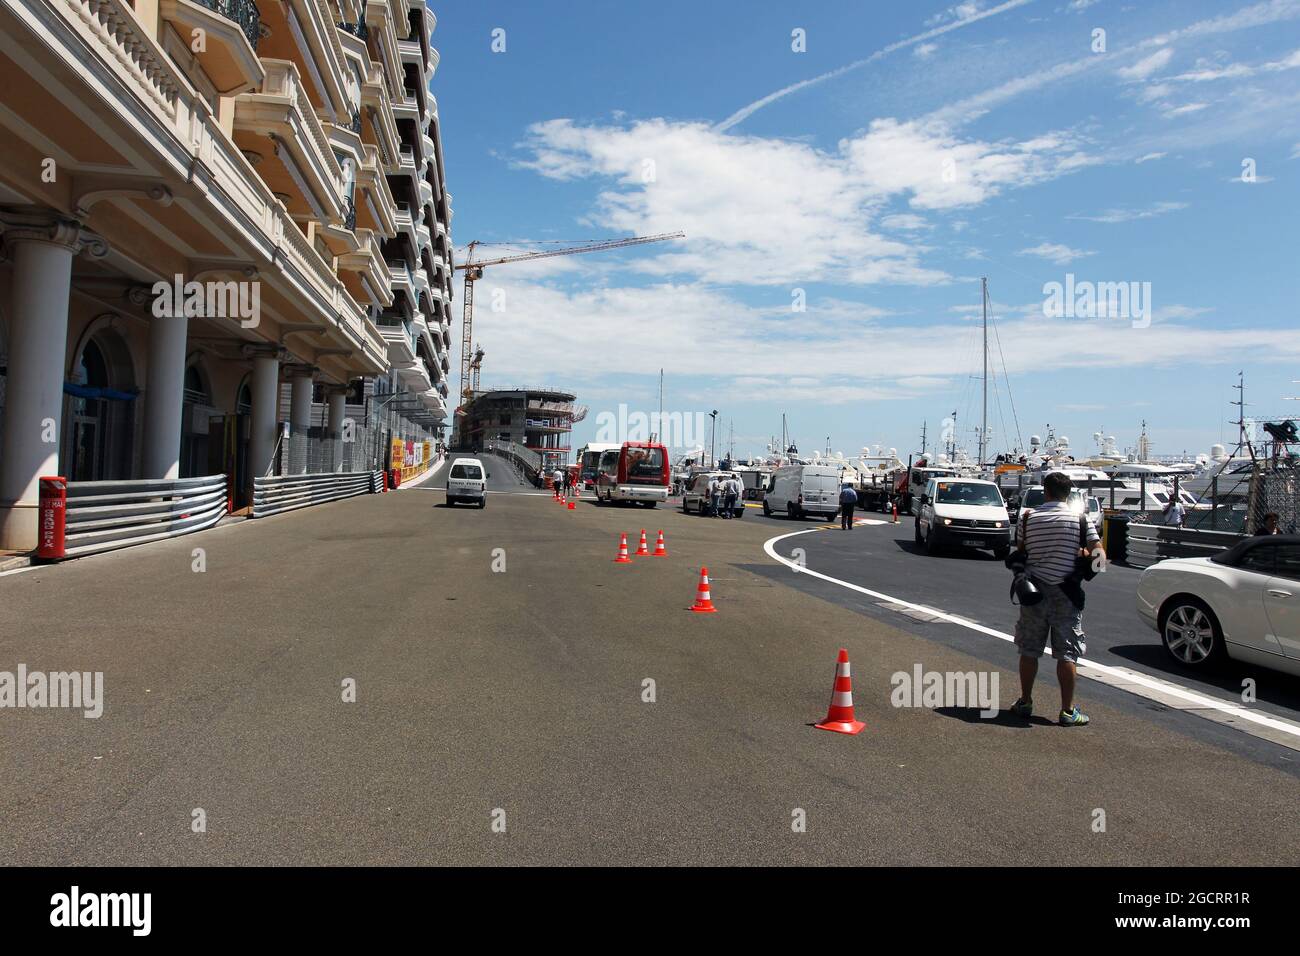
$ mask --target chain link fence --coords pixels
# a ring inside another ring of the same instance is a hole
[[[1251,534],[1258,533],[1264,526],[1266,517],[1271,514],[1276,515],[1278,528],[1282,533],[1293,534],[1300,530],[1300,468],[1296,467],[1294,461],[1260,465],[1251,478],[1246,532]]]

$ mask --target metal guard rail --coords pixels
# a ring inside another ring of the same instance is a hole
[[[184,479],[147,479],[143,480],[67,482],[63,557],[69,558],[151,542],[203,530],[214,526],[227,512],[226,475],[215,475]]]
[[[1237,533],[1196,529],[1190,529],[1130,522],[1127,531],[1127,563],[1144,567],[1168,558],[1189,557],[1207,557],[1232,546],[1241,541],[1243,536]]]
[[[254,482],[252,517],[259,518],[376,491],[376,473],[367,471],[292,475],[273,477],[255,477]],[[380,487],[382,491],[382,476],[379,476]]]

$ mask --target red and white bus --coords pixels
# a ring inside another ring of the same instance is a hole
[[[633,502],[652,508],[658,503],[667,501],[669,493],[670,473],[667,449],[664,445],[647,442],[625,442],[619,449],[604,451],[601,456],[595,487],[598,502]]]

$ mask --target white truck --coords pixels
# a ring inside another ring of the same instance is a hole
[[[763,513],[769,516],[776,512],[784,512],[788,518],[796,519],[808,516],[835,517],[839,510],[839,495],[841,480],[841,468],[831,466],[791,465],[778,468],[773,472],[769,489],[763,499]]]

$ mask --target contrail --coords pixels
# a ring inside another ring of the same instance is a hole
[[[992,16],[1026,5],[1034,0],[1008,0],[997,6],[909,38],[891,44],[865,58],[823,74],[780,89],[740,109],[713,127],[717,132],[725,131],[742,122],[754,113],[772,103],[802,89],[825,82],[878,60],[899,49],[914,45]]]

